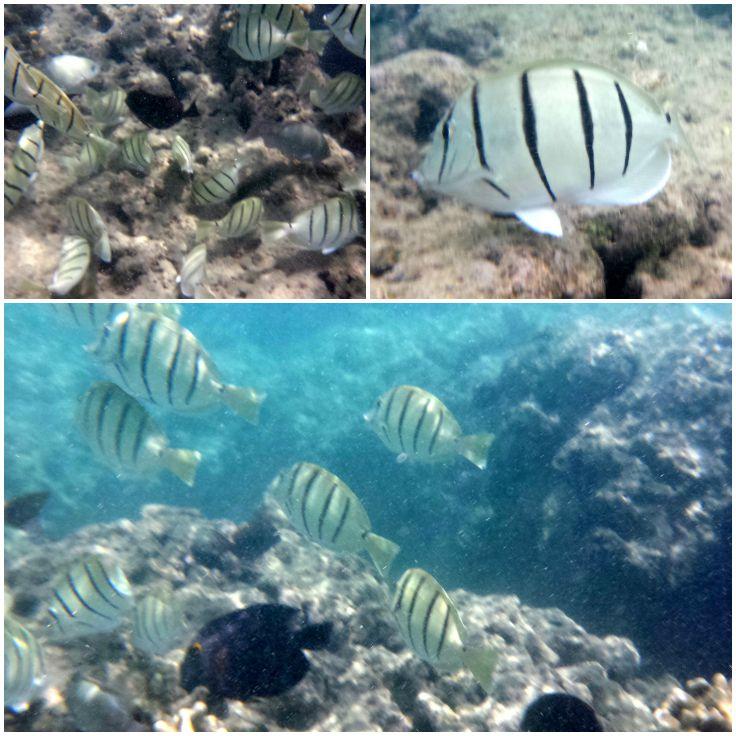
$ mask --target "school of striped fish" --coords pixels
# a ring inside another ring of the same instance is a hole
[[[191,488],[199,463],[208,461],[198,450],[172,448],[163,429],[150,417],[147,404],[172,413],[193,413],[225,407],[256,426],[265,393],[257,389],[227,384],[200,340],[180,323],[181,308],[174,304],[115,304],[68,302],[55,306],[58,314],[93,338],[86,351],[110,377],[93,383],[78,399],[73,422],[94,459],[119,476],[143,478],[166,470]],[[438,581],[423,569],[408,569],[392,584],[390,569],[401,548],[375,531],[358,494],[341,478],[323,466],[307,461],[300,461],[276,473],[265,494],[277,503],[293,528],[312,543],[341,554],[368,555],[383,583],[389,587],[386,603],[405,642],[413,653],[443,673],[466,667],[485,690],[489,691],[499,652],[476,632],[468,632],[454,602]],[[55,579],[46,609],[46,624],[39,636],[13,616],[6,616],[5,642],[6,706],[20,713],[43,688],[46,676],[42,642],[59,643],[129,627],[132,647],[151,656],[162,656],[184,644],[192,626],[177,594],[160,587],[137,598],[125,572],[110,553],[102,550],[74,562]],[[419,387],[400,385],[383,392],[363,419],[399,462],[451,462],[460,455],[480,470],[486,469],[492,434],[464,434],[457,419],[439,398]],[[90,684],[78,686],[87,694],[98,691]]]
[[[95,61],[67,54],[54,58],[41,70],[26,62],[6,37],[5,42],[5,94],[17,106],[31,111],[39,120],[22,131],[5,174],[6,215],[28,194],[39,173],[43,176],[44,128],[49,126],[80,146],[78,155],[59,157],[73,182],[88,180],[108,170],[126,170],[136,177],[148,177],[161,150],[154,150],[147,130],[137,130],[123,139],[115,138],[115,128],[130,118],[125,91],[118,87],[101,91],[90,86],[101,67]],[[289,245],[329,254],[364,236],[364,225],[354,193],[335,182],[335,196],[303,212],[293,212],[294,220],[278,228],[266,217],[260,222],[263,206],[252,208],[255,197],[234,203],[247,162],[240,157],[214,170],[203,170],[197,164],[198,152],[179,134],[169,137],[169,160],[188,188],[197,219],[196,234],[191,239],[178,232],[176,250],[185,249],[171,296],[200,297],[208,296],[206,267],[210,235],[216,239],[259,238],[264,247]],[[329,30],[313,31],[301,5],[237,5],[232,12],[232,22],[222,28],[229,33],[228,48],[245,62],[273,62],[290,49],[321,54],[332,36],[351,53],[365,60],[365,5],[341,5],[322,18]],[[66,203],[70,232],[62,234],[59,264],[50,284],[36,291],[75,297],[94,296],[98,259],[110,264],[117,257],[115,243],[110,244],[103,202],[90,201],[73,194]],[[312,71],[297,86],[297,92],[328,117],[346,114],[365,106],[365,80],[350,72],[343,72],[325,82]],[[284,123],[272,139],[289,159],[317,162],[331,153],[326,140],[317,129],[304,124]],[[213,207],[228,202],[232,204],[229,214],[218,220],[207,219]],[[303,227],[304,220],[320,219],[319,230],[310,235]],[[88,242],[86,248],[77,238],[72,246],[69,236],[80,236]]]

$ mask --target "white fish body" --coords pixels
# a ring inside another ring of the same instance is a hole
[[[642,203],[656,195],[665,186],[671,170],[670,146],[685,139],[677,123],[647,93],[613,72],[592,64],[565,60],[540,63],[477,81],[459,97],[437,126],[429,148],[414,177],[423,188],[452,196],[494,213],[513,213],[534,230],[559,237],[562,233],[562,224],[553,208],[559,204],[604,205],[620,206]]]
[[[15,712],[25,711],[36,696],[41,692],[46,676],[46,670],[42,650],[35,636],[24,626],[6,612],[4,630],[4,706]]]
[[[90,87],[85,90],[85,98],[93,118],[99,124],[106,127],[110,127],[119,124],[125,120],[127,108],[125,92],[119,88],[115,88],[105,92],[98,92]]]
[[[198,297],[201,289],[206,280],[207,249],[205,243],[200,243],[185,255],[180,273],[177,277],[177,282],[181,291],[182,295],[189,298]]]
[[[92,253],[92,247],[85,237],[78,236],[65,236],[62,245],[59,265],[53,276],[52,282],[49,286],[50,291],[58,295],[66,295],[81,282],[90,265]]]
[[[171,145],[172,155],[178,166],[181,172],[189,178],[193,177],[193,155],[190,147],[186,140],[180,136],[176,135]]]
[[[289,48],[297,48],[305,51],[309,50],[321,54],[329,37],[329,31],[311,31],[307,28],[295,28],[286,32],[265,15],[257,13],[240,14],[231,32],[228,46],[246,61],[267,61],[277,59]]]
[[[4,182],[4,195],[6,206],[6,213],[10,212],[17,204],[21,198],[30,188],[37,175],[39,166],[42,160],[45,148],[43,135],[44,127],[44,121],[38,121],[23,130],[14,151],[10,165],[5,171]]]
[[[98,212],[85,200],[80,197],[74,196],[67,199],[67,214],[70,224],[74,231],[82,235],[93,243],[95,253],[105,262],[110,262],[112,256],[106,227]]]
[[[46,74],[68,94],[81,93],[86,85],[99,74],[100,66],[92,60],[84,57],[68,54],[64,54],[53,58],[46,64]]]
[[[263,211],[263,200],[258,197],[250,197],[236,203],[222,219],[215,221],[207,221],[201,220],[197,221],[196,238],[196,243],[205,239],[214,232],[219,238],[225,239],[241,237],[256,228],[261,219]]]
[[[149,594],[137,603],[133,615],[133,628],[132,643],[138,648],[151,654],[163,655],[181,643],[188,630],[179,601],[173,599],[170,593],[164,597]]]
[[[323,17],[325,23],[340,42],[348,51],[362,58],[366,57],[366,4],[344,4],[339,5],[328,14]]]

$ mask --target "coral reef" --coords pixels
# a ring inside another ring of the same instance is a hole
[[[686,681],[684,690],[678,687],[672,690],[659,709],[655,710],[655,716],[662,728],[675,731],[728,732],[733,731],[732,716],[732,682],[722,674],[716,672],[710,683],[703,677]]]
[[[372,290],[376,297],[584,298],[597,297],[723,298],[731,295],[731,198],[730,29],[698,21],[691,6],[639,6],[635,9],[610,6],[509,6],[445,4],[424,6],[415,14],[392,7],[375,15],[372,28],[373,65],[371,71],[371,166]],[[423,194],[410,177],[437,121],[471,79],[541,59],[574,58],[601,64],[616,70],[677,111],[696,149],[699,164],[681,150],[675,154],[673,173],[664,191],[644,205],[602,212],[597,208],[566,208],[561,212],[566,234],[560,241],[532,233],[512,219],[498,218],[449,198]],[[608,236],[602,240],[592,218],[602,218]],[[709,69],[707,84],[702,83],[704,66]]]
[[[362,110],[330,118],[312,106],[306,95],[297,93],[298,83],[310,73],[326,78],[315,53],[290,50],[274,63],[246,63],[227,47],[226,5],[122,5],[100,6],[56,5],[30,11],[6,10],[6,33],[26,62],[41,67],[47,58],[62,53],[80,54],[101,62],[102,71],[92,84],[105,91],[117,86],[127,91],[138,87],[171,93],[163,72],[175,76],[202,113],[200,117],[187,117],[170,129],[152,131],[148,136],[156,157],[146,177],[110,168],[95,176],[77,181],[61,167],[61,155],[78,157],[79,147],[51,131],[32,200],[25,199],[5,222],[5,287],[7,297],[29,296],[29,283],[45,287],[57,265],[62,237],[68,230],[63,206],[71,194],[86,198],[98,211],[108,228],[114,261],[99,268],[95,295],[102,298],[177,298],[176,278],[185,253],[193,247],[197,216],[215,220],[227,213],[227,204],[204,209],[190,204],[190,188],[171,159],[170,146],[177,133],[191,145],[196,173],[211,173],[241,157],[245,163],[236,197],[262,196],[267,220],[289,220],[299,212],[340,192],[339,178],[356,170],[365,156],[365,117]],[[258,236],[249,235],[210,243],[206,287],[217,298],[348,298],[365,296],[365,248],[358,241],[329,257],[291,246],[259,244]],[[311,123],[325,133],[330,155],[318,163],[293,160],[263,143],[254,130],[260,125],[277,126],[286,121]],[[117,142],[145,127],[129,113],[112,137]],[[6,140],[6,160],[13,147]]]

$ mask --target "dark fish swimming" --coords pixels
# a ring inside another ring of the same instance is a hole
[[[520,726],[520,731],[543,732],[567,732],[600,731],[604,730],[592,707],[579,698],[565,693],[552,693],[540,696],[527,707]]]
[[[325,137],[318,129],[311,125],[304,123],[286,123],[281,125],[275,124],[261,128],[256,133],[252,133],[253,137],[261,137],[268,147],[280,149],[288,157],[303,161],[319,162],[330,155],[329,146]]]
[[[156,94],[139,89],[127,93],[126,103],[131,112],[142,122],[147,126],[158,129],[168,129],[186,117],[196,117],[200,115],[195,101],[185,110],[181,101],[175,94]]]
[[[243,701],[255,697],[267,697],[283,694],[302,680],[309,670],[311,664],[301,649],[321,649],[328,645],[332,630],[331,622],[310,623],[300,609],[276,604],[258,604],[223,615],[204,626],[188,649],[180,669],[180,684],[188,693],[201,684],[206,686],[213,697],[237,699]]]
[[[46,491],[38,491],[24,494],[5,501],[4,507],[5,521],[6,524],[17,528],[22,528],[39,516],[43,508],[50,497],[50,493]]]

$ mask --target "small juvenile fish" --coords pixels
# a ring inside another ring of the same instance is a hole
[[[439,122],[426,155],[413,177],[426,190],[450,195],[491,212],[513,214],[534,231],[560,237],[563,225],[553,207],[561,203],[592,205],[630,205],[648,201],[664,187],[672,170],[670,148],[673,143],[688,145],[677,122],[646,93],[622,77],[596,65],[571,61],[548,61],[485,78],[464,92]]]
[[[122,380],[129,394],[179,412],[198,412],[223,404],[253,424],[257,424],[260,407],[266,395],[254,389],[224,384],[213,361],[193,334],[173,320],[138,309],[128,309],[104,326],[100,340],[91,350],[116,379]]]
[[[482,470],[486,468],[488,450],[494,438],[492,434],[463,435],[459,424],[447,407],[436,397],[423,389],[412,386],[398,386],[380,396],[374,408],[363,417],[389,450],[399,453],[398,462],[411,458],[423,461],[443,461],[458,453]]]
[[[109,263],[111,259],[111,252],[107,229],[102,219],[95,209],[85,200],[81,197],[73,196],[67,202],[67,215],[72,228],[78,233],[86,238],[93,245],[95,253],[104,261]]]
[[[350,112],[359,106],[365,103],[366,91],[365,80],[350,72],[342,72],[330,80],[321,88],[309,90],[309,98],[313,105],[321,109],[328,115],[336,115]]]
[[[125,166],[139,173],[144,174],[148,174],[154,156],[154,152],[148,141],[148,133],[144,131],[133,134],[121,143],[120,150],[121,160]]]
[[[202,455],[197,451],[170,448],[166,436],[138,402],[113,383],[102,381],[94,384],[79,399],[76,415],[76,424],[96,457],[117,472],[129,472],[141,475],[151,474],[164,469],[174,474],[189,486],[193,486],[197,467]]]
[[[107,161],[107,156],[93,140],[88,140],[81,145],[80,153],[78,158],[63,156],[60,157],[62,163],[65,167],[70,175],[76,178],[86,178],[95,174],[101,170]]]
[[[224,217],[216,221],[209,221],[197,220],[196,241],[199,242],[205,239],[214,232],[220,239],[238,238],[253,230],[259,224],[263,211],[263,201],[258,197],[252,197],[237,202]]]
[[[482,687],[488,692],[490,687],[492,674],[498,659],[498,653],[489,647],[466,647],[467,632],[454,604],[440,584],[426,571],[415,568],[406,571],[398,581],[391,605],[392,611],[404,640],[414,653],[440,671],[453,672],[463,666],[468,668]]]
[[[86,85],[100,73],[100,65],[88,58],[67,54],[51,58],[46,65],[46,72],[49,78],[57,84],[68,94],[76,94],[81,93]]]
[[[193,248],[185,255],[182,265],[181,272],[177,277],[177,282],[183,296],[190,298],[197,297],[202,286],[206,280],[206,271],[207,251],[205,243],[201,243]]]
[[[180,99],[175,94],[156,94],[141,90],[133,90],[126,95],[126,105],[135,116],[146,125],[158,129],[166,129],[176,124],[186,117],[196,117],[200,115],[195,101],[185,110]]]
[[[175,136],[171,148],[173,157],[179,167],[180,171],[190,178],[193,176],[193,155],[189,144],[180,135]]]
[[[362,58],[366,57],[366,20],[365,16],[366,4],[355,4],[353,5],[339,5],[328,14],[323,17],[325,23],[340,42],[348,51]]]
[[[6,613],[4,627],[4,706],[16,713],[26,710],[42,689],[46,676],[46,670],[42,650],[35,636],[17,620]]]
[[[85,97],[92,116],[96,122],[105,127],[110,127],[119,124],[125,120],[127,107],[126,104],[126,95],[124,91],[118,87],[106,92],[101,93],[89,87],[85,91]]]
[[[52,282],[49,286],[50,291],[58,295],[65,295],[81,282],[89,267],[92,255],[92,249],[88,240],[78,235],[64,237],[62,245],[59,265],[53,276]]]
[[[14,151],[10,165],[5,173],[4,182],[4,196],[7,214],[16,206],[35,179],[44,153],[44,142],[43,135],[44,125],[43,121],[37,121],[36,123],[24,129],[19,138]]]
[[[133,615],[133,630],[132,643],[138,648],[151,654],[160,655],[165,654],[182,643],[188,629],[180,606],[176,600],[172,601],[170,593],[165,600],[154,595],[148,595],[137,603]]]
[[[48,608],[52,623],[52,633],[56,638],[69,639],[92,634],[112,631],[120,625],[126,615],[133,607],[133,594],[129,583],[120,566],[97,556],[91,556],[71,566],[67,572],[61,576],[55,586],[51,603]]]
[[[236,191],[238,186],[238,177],[243,164],[239,161],[236,162],[219,170],[211,175],[195,179],[192,185],[192,198],[195,204],[206,205],[227,201]]]
[[[372,532],[370,520],[361,502],[350,488],[339,478],[320,466],[305,462],[300,462],[279,474],[271,483],[269,491],[282,507],[292,523],[302,534],[330,549],[355,553],[366,551],[382,576],[386,576],[390,566],[400,549],[398,545]]]
[[[278,28],[287,34],[291,31],[305,31],[309,30],[309,24],[302,11],[299,7],[289,4],[253,4],[249,5],[238,5],[238,12],[242,15],[254,14],[261,15],[269,20]]]
[[[265,16],[257,13],[240,14],[231,32],[228,46],[246,61],[268,61],[278,58],[290,47],[298,48],[305,51],[309,50],[321,54],[329,37],[329,33],[305,29],[295,30],[286,33]]]
[[[292,223],[268,221],[263,222],[263,239],[265,243],[274,244],[284,240],[307,249],[320,251],[324,254],[330,254],[364,234],[356,201],[351,195],[339,195],[298,214]]]

